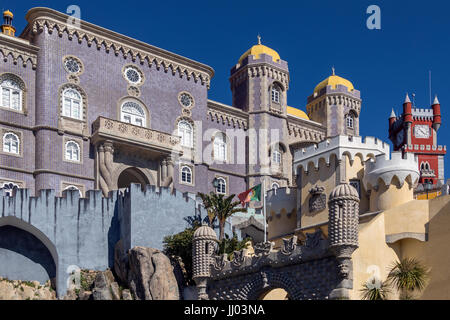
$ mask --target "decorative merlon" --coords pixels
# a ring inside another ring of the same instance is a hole
[[[10,58],[12,58],[14,64],[18,64],[19,58],[22,62],[23,67],[26,67],[28,62],[31,62],[32,69],[36,69],[37,65],[37,53],[39,50],[39,48],[32,45],[26,40],[14,37],[7,36],[0,33],[0,51],[3,55],[3,59],[5,62]]]

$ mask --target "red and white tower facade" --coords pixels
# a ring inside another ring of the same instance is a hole
[[[403,113],[397,117],[393,109],[389,121],[389,138],[393,143],[394,147],[394,151],[400,151],[414,153],[418,162],[420,173],[419,183],[436,185],[439,182],[444,184],[444,157],[446,153],[446,146],[437,145],[437,133],[441,124],[441,117],[440,104],[436,96],[430,108],[421,109],[413,106],[407,94],[403,105]]]

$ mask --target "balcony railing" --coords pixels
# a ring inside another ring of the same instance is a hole
[[[180,137],[143,127],[138,126],[123,122],[102,117],[98,117],[92,125],[92,135],[91,140],[94,145],[101,141],[110,140],[117,143],[136,145],[145,148],[163,152],[166,153],[174,152],[181,153]]]

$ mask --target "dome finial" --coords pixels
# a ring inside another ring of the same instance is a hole
[[[261,45],[261,37],[259,33],[257,36],[258,41],[258,45]]]
[[[335,76],[335,68],[333,65],[332,70],[332,75]]]

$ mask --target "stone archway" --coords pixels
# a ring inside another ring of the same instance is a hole
[[[40,231],[25,222],[14,217],[5,217],[0,219],[0,276],[12,280],[17,280],[38,281],[43,284],[50,279],[54,284],[58,275],[58,258],[55,247],[51,241]]]
[[[119,190],[122,190],[130,186],[131,183],[136,183],[141,184],[142,191],[143,189],[144,191],[146,185],[150,184],[149,180],[148,179],[144,173],[140,170],[134,167],[129,167],[121,172],[117,180],[117,186]]]

